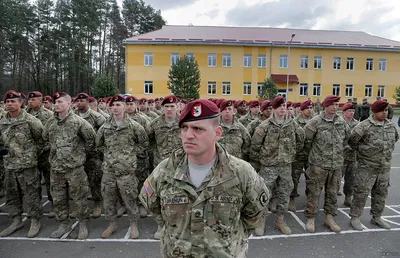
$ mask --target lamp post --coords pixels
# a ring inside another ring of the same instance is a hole
[[[288,50],[288,54],[287,63],[288,61],[287,67],[288,65],[287,75],[286,96],[286,101],[288,101],[288,96],[289,82],[290,66],[290,48],[292,41],[295,36],[295,34],[292,34],[291,37],[291,39],[289,43]]]

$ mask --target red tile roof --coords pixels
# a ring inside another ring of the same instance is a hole
[[[276,83],[286,83],[287,81],[287,74],[271,74],[271,76],[272,80]],[[289,83],[294,83],[298,84],[299,83],[299,79],[298,79],[297,75],[289,75]]]
[[[300,29],[277,28],[261,27],[230,27],[208,26],[182,26],[166,25],[159,30],[125,39],[125,44],[151,44],[164,43],[173,41],[172,45],[178,41],[184,44],[223,44],[246,45],[277,45],[284,46],[288,45],[292,34],[296,34],[291,45],[317,46],[323,48],[357,48],[390,49],[394,51],[399,51],[400,42],[375,36],[359,31],[312,30]]]

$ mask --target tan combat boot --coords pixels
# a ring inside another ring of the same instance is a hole
[[[330,214],[326,214],[325,216],[324,225],[330,229],[332,231],[338,233],[342,230],[341,229],[336,223],[334,220],[332,215]]]
[[[76,208],[75,210],[73,210],[69,216],[71,218],[76,218],[77,216],[77,214],[78,212]]]
[[[351,207],[352,197],[351,195],[347,195],[345,196],[344,205],[350,207]]]
[[[391,229],[391,226],[387,223],[379,216],[380,217],[376,216],[373,216],[371,220],[371,223],[376,225],[384,229]]]
[[[52,232],[51,236],[49,237],[54,238],[60,238],[65,234],[71,231],[72,230],[71,226],[69,222],[69,220],[66,220],[62,222],[56,231]]]
[[[255,229],[254,234],[257,236],[263,236],[264,234],[266,219],[265,211],[266,212],[265,210],[261,218],[260,219],[259,223]]]
[[[296,207],[294,198],[291,197],[290,200],[288,208],[289,211],[296,212]]]
[[[109,238],[113,233],[117,231],[117,227],[118,228],[115,220],[111,221],[110,221],[109,225],[106,229],[101,235],[102,238]]]
[[[306,227],[306,231],[309,233],[314,233],[315,231],[315,217],[310,217],[312,218],[307,218]]]
[[[29,230],[27,234],[28,239],[29,238],[32,238],[36,236],[39,232],[41,227],[41,223],[36,219],[32,219],[31,221],[31,225]]]
[[[95,201],[94,204],[92,217],[95,218],[99,218],[101,215],[102,208],[101,207],[101,201]]]
[[[9,227],[5,229],[0,233],[0,237],[6,237],[10,235],[16,231],[22,228],[23,228],[24,225],[22,221],[21,216],[15,216],[12,223]]]
[[[119,217],[123,216],[123,215],[126,211],[126,207],[125,206],[121,206],[118,210],[117,213],[117,217]]]
[[[137,227],[137,223],[136,221],[132,221],[130,224],[130,239],[135,239],[139,238],[139,232]]]
[[[282,214],[278,214],[276,218],[275,227],[275,228],[279,230],[282,234],[289,235],[291,234],[291,230],[287,225],[284,219],[284,215]]]
[[[163,232],[162,233],[163,227],[163,226],[158,225],[158,227],[156,233],[154,235],[154,239],[160,240]]]
[[[87,223],[86,221],[80,221],[79,224],[79,228],[78,239],[81,240],[87,239],[88,236],[88,232]]]
[[[145,206],[139,205],[139,212],[140,218],[146,218],[148,214],[146,209],[143,207]]]
[[[363,228],[361,224],[360,219],[359,217],[352,217],[350,223],[354,229],[361,231],[363,230]]]
[[[276,198],[271,198],[269,204],[269,210],[273,213],[275,213],[276,212],[277,200]]]

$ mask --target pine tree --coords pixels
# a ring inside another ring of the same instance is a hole
[[[394,100],[395,99],[397,107],[398,106],[400,105],[400,86],[398,87],[396,87],[395,92],[393,96]]]
[[[106,75],[102,75],[96,79],[92,87],[91,88],[91,95],[96,98],[101,98],[115,95],[116,94],[120,93],[118,89],[115,87],[115,83],[112,78]]]
[[[268,99],[272,100],[273,99],[277,96],[278,92],[278,89],[276,83],[271,79],[273,78],[267,78],[269,79],[265,79],[262,85],[262,89],[260,95],[258,96],[259,100],[264,100]]]

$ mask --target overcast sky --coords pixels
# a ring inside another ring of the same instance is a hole
[[[156,9],[160,9],[164,17],[169,25],[198,25],[231,26],[258,26],[281,27],[310,29],[349,30],[363,31],[373,35],[395,40],[400,41],[400,0],[145,0],[146,3],[151,5]]]

